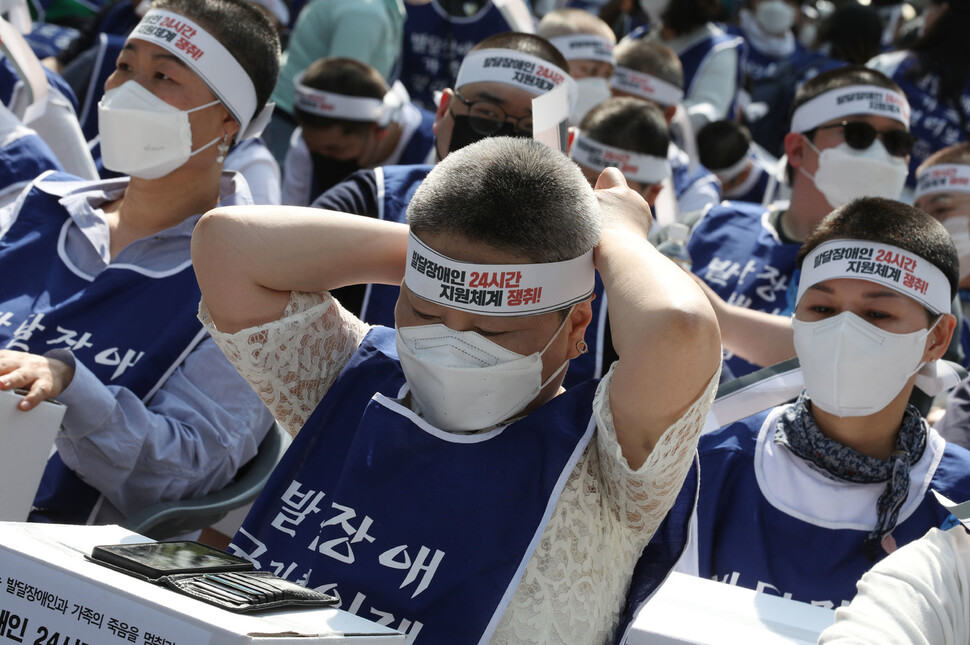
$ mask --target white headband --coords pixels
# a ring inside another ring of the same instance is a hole
[[[563,309],[586,299],[593,293],[594,273],[592,250],[569,261],[518,265],[465,263],[443,256],[426,245],[411,232],[409,238],[404,281],[410,291],[424,299],[445,306],[478,314],[506,316],[535,315]]]
[[[918,175],[915,199],[919,199],[924,195],[943,192],[953,192],[970,193],[970,166],[961,164],[941,164],[929,168]]]
[[[627,92],[665,106],[674,106],[681,102],[684,96],[684,91],[676,86],[653,76],[626,67],[618,66],[615,70],[614,74],[610,81],[610,85],[614,89]]]
[[[752,159],[747,150],[744,155],[736,162],[725,168],[715,169],[708,166],[708,169],[712,172],[723,182],[729,182],[739,176],[748,166]]]
[[[509,85],[526,91],[534,95],[541,95],[562,84],[566,84],[571,106],[575,104],[578,93],[576,82],[568,73],[552,63],[540,58],[519,51],[504,49],[484,49],[471,52],[463,58],[454,87],[460,88],[468,84],[482,82],[491,82]]]
[[[294,83],[295,90],[294,106],[308,113],[329,118],[375,123],[384,128],[399,117],[405,101],[400,93],[404,88],[397,83],[385,93],[383,99],[345,95],[312,88],[303,84],[306,70],[295,76]]]
[[[806,290],[812,286],[831,279],[850,278],[866,280],[883,285],[915,300],[936,314],[949,312],[951,307],[950,284],[943,272],[930,262],[912,253],[891,245],[851,239],[837,239],[822,243],[808,254],[802,264],[796,302],[800,301]]]
[[[800,133],[809,131],[829,121],[853,115],[867,115],[882,116],[895,120],[909,128],[910,107],[904,95],[886,88],[868,85],[853,85],[838,88],[825,92],[808,101],[797,108],[792,115],[790,131]]]
[[[159,46],[176,56],[199,76],[229,111],[240,126],[237,141],[258,136],[268,121],[274,106],[269,102],[260,113],[254,117],[257,101],[255,87],[249,75],[228,50],[215,38],[191,20],[178,14],[164,10],[152,9],[142,18],[128,38],[142,40]]]
[[[595,60],[615,64],[613,52],[615,45],[609,40],[600,36],[589,34],[574,34],[550,38],[549,42],[559,50],[567,60]]]
[[[673,175],[671,166],[667,158],[632,152],[604,144],[584,136],[577,131],[569,155],[576,161],[599,172],[607,167],[616,167],[626,178],[646,184],[657,184]]]

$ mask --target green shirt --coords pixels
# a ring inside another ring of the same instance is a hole
[[[401,0],[312,0],[301,12],[291,33],[284,61],[272,98],[278,108],[292,115],[294,91],[294,78],[316,60],[323,57],[343,57],[355,59],[373,66],[388,80],[401,50],[405,9]]]

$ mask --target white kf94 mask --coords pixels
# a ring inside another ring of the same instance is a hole
[[[890,333],[872,325],[853,313],[847,311],[821,321],[807,322],[792,318],[793,340],[803,373],[805,389],[813,404],[825,411],[840,417],[866,416],[882,410],[901,392],[908,379],[921,368],[926,339],[936,323],[932,327],[905,334]]]
[[[194,155],[219,142],[219,137],[193,151],[189,113],[201,110],[220,103],[219,99],[184,112],[169,104],[135,81],[129,80],[120,86],[106,91],[98,106],[100,144],[104,166],[111,170],[143,179],[158,179],[180,167]]]
[[[818,167],[813,177],[800,167],[801,172],[812,179],[818,189],[833,208],[837,208],[856,198],[867,196],[899,200],[908,172],[908,166],[902,158],[890,155],[879,141],[875,141],[865,150],[855,150],[844,142],[821,151],[806,139],[807,144],[818,154]]]
[[[442,324],[397,327],[396,342],[400,361],[416,408],[426,420],[437,428],[450,431],[469,431],[490,428],[516,415],[531,403],[544,387],[567,367],[568,359],[546,380],[542,381],[542,356],[564,328],[568,314],[545,347],[539,352],[523,355],[505,348],[472,331],[455,331]]]

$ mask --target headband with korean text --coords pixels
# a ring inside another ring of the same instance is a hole
[[[798,133],[807,132],[829,121],[853,115],[864,115],[883,116],[897,121],[908,128],[910,117],[910,107],[904,95],[891,89],[868,85],[851,85],[830,90],[811,99],[797,108],[792,115],[790,131]]]
[[[862,279],[883,285],[915,300],[936,314],[949,312],[951,307],[950,283],[942,271],[932,263],[910,252],[891,245],[852,239],[837,239],[822,243],[808,254],[802,264],[796,302],[800,300],[808,288],[830,279],[845,278]]]
[[[237,141],[258,136],[268,121],[274,105],[269,102],[260,113],[254,117],[257,101],[255,87],[249,75],[231,53],[214,37],[193,21],[183,16],[166,10],[153,9],[148,11],[129,36],[130,39],[143,40],[162,47],[182,61],[209,87],[240,125]]]
[[[673,106],[679,104],[684,96],[684,91],[680,88],[659,78],[626,67],[618,66],[610,80],[610,84],[613,89],[620,90],[665,106]]]
[[[574,259],[558,262],[513,265],[501,264],[474,264],[462,262],[441,255],[423,243],[412,233],[409,237],[404,281],[410,291],[424,299],[440,305],[478,314],[505,316],[536,315],[566,308],[589,298],[594,291],[594,270],[592,250]]]
[[[970,165],[956,164],[940,164],[928,168],[918,175],[915,199],[919,199],[924,195],[943,192],[953,192],[970,193]]]
[[[570,155],[575,161],[598,172],[608,167],[615,167],[628,179],[645,184],[657,184],[673,175],[671,166],[667,158],[628,151],[598,142],[577,132],[570,150]]]
[[[559,50],[567,60],[594,60],[614,64],[615,60],[613,52],[615,46],[610,40],[593,34],[573,34],[550,38],[549,42]]]
[[[554,64],[535,56],[514,50],[504,49],[483,49],[470,52],[462,61],[455,84],[456,89],[472,83],[485,82],[500,83],[518,88],[535,95],[543,94],[562,84],[567,86],[571,106],[575,103],[578,93],[576,82],[568,73]]]
[[[402,94],[403,87],[397,83],[380,99],[368,97],[352,96],[316,89],[303,84],[305,70],[294,78],[294,107],[313,115],[337,119],[366,122],[373,122],[384,128],[401,114],[404,101]]]

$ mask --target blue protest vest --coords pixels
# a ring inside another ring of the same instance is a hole
[[[729,200],[759,204],[763,202],[770,178],[769,172],[766,168],[755,155],[749,155],[753,162],[751,173],[754,177],[749,176],[742,184],[743,185],[750,183],[750,187],[740,195],[728,197]]]
[[[80,36],[80,31],[71,27],[50,23],[35,22],[29,34],[24,34],[24,38],[37,58],[41,59],[58,56],[66,50],[73,40]]]
[[[711,35],[689,46],[685,49],[677,52],[683,67],[685,96],[689,97],[696,79],[701,68],[714,53],[723,49],[736,49],[738,53],[738,62],[736,75],[735,94],[727,113],[726,118],[731,119],[737,118],[739,111],[737,100],[737,93],[742,87],[742,65],[744,58],[744,42],[742,38],[722,32]]]
[[[91,183],[63,173],[55,173],[37,182],[26,196],[10,229],[0,240],[0,270],[19,278],[0,283],[0,347],[40,354],[59,348],[68,349],[105,384],[125,387],[146,401],[206,333],[195,316],[200,294],[190,262],[162,275],[133,266],[113,264],[96,276],[89,276],[73,265],[62,249],[64,237],[72,221],[60,199],[91,190]],[[55,454],[45,470],[31,519],[71,523],[84,522],[100,494],[78,478]],[[23,267],[44,267],[32,272]]]
[[[8,56],[0,57],[0,101],[9,108],[14,97],[14,91],[22,82]],[[76,112],[78,108],[78,100],[73,90],[61,76],[44,67],[44,71],[47,79],[48,86],[60,92],[66,100],[70,102]]]
[[[407,89],[414,104],[432,112],[436,108],[433,98],[434,92],[453,87],[462,60],[474,46],[489,36],[515,30],[491,0],[477,13],[468,17],[452,17],[435,1],[423,4],[406,3],[407,17],[404,24],[403,43],[400,62],[400,79]]]
[[[686,154],[667,157],[671,163],[672,179],[675,195],[680,205],[682,198],[690,197],[689,193],[693,190],[702,188],[705,184],[711,186],[717,194],[721,195],[721,185],[715,174],[698,162],[692,169]]]
[[[589,351],[570,362],[564,382],[567,388],[592,378],[600,378],[610,366],[605,363],[613,353],[612,346],[607,346],[606,295],[602,282],[597,274],[594,289],[595,297],[591,303],[594,318],[586,331],[585,338]],[[374,169],[379,198],[377,218],[406,224],[406,212],[407,206],[418,187],[434,166],[428,165],[381,166]],[[370,284],[366,287],[360,318],[369,323],[393,328],[395,324],[394,311],[400,290],[398,286],[390,285]]]
[[[398,223],[406,223],[407,219],[406,214],[407,206],[417,189],[433,168],[433,165],[424,164],[383,166],[374,169],[378,198],[378,207],[377,218]],[[367,323],[393,328],[395,324],[394,311],[400,289],[395,285],[368,284],[366,289],[359,317]]]
[[[875,504],[886,483],[856,484],[831,480],[773,441],[775,422],[784,406],[752,416],[701,437],[699,447],[702,476],[698,501],[696,556],[700,576],[830,608],[847,603],[856,593],[855,583],[874,564],[864,555],[863,542],[875,524]],[[970,452],[944,441],[935,431],[931,431],[923,457],[913,467],[909,497],[900,511],[898,523],[891,534],[900,547],[945,522],[949,512],[938,504],[929,489],[935,489],[952,499],[970,499]],[[797,498],[795,505],[784,501]]]
[[[696,508],[699,485],[699,463],[695,453],[695,459],[685,478],[674,504],[668,512],[657,531],[646,546],[635,566],[625,604],[620,616],[620,620],[614,641],[616,645],[625,644],[627,631],[641,608],[654,594],[667,577],[684,553],[690,531],[691,520]]]
[[[417,645],[484,642],[495,629],[542,534],[565,482],[593,435],[592,404],[596,381],[559,395],[528,416],[508,426],[477,435],[452,434],[430,426],[393,397],[404,395],[405,382],[396,353],[393,329],[374,327],[286,452],[229,549],[302,585],[338,593],[342,608],[364,616],[391,616],[391,625],[409,633]]]
[[[800,69],[814,59],[816,55],[811,52],[796,39],[793,52],[787,56],[776,56],[758,49],[739,25],[731,24],[727,25],[720,25],[726,33],[744,38],[745,54],[742,66],[744,76],[748,79],[754,81],[760,81],[778,78],[783,66],[790,65],[796,69]]]
[[[416,106],[422,116],[419,126],[414,131],[405,146],[397,163],[399,165],[425,164],[434,145],[435,138],[433,131],[433,125],[435,117],[434,112]]]
[[[54,153],[44,141],[36,134],[32,132],[16,139],[4,146],[0,147],[0,190],[35,179],[43,173],[51,170],[58,171],[62,169]]]
[[[711,208],[697,223],[688,241],[688,250],[692,259],[694,273],[700,277],[720,296],[729,303],[768,313],[783,314],[789,313],[786,298],[800,244],[783,243],[768,220],[769,210],[760,205],[740,202],[724,202]],[[736,378],[760,368],[759,366],[732,355],[724,358]]]
[[[735,24],[724,27],[727,32],[744,38],[745,42],[742,69],[745,87],[751,98],[751,103],[764,103],[769,110],[755,120],[742,119],[750,129],[753,140],[774,155],[779,157],[784,153],[783,140],[789,129],[789,114],[794,93],[799,84],[799,79],[803,69],[812,64],[818,55],[808,50],[796,40],[794,50],[788,56],[776,56],[758,49],[756,42],[749,39],[745,31]]]
[[[961,117],[952,102],[939,99],[939,77],[934,74],[924,74],[913,80],[914,70],[918,62],[917,56],[910,52],[901,62],[892,74],[892,78],[901,88],[909,101],[911,109],[910,132],[918,139],[909,159],[909,175],[907,181],[908,186],[915,186],[915,171],[933,152],[966,140],[970,137],[970,125],[964,124],[961,129]],[[963,118],[970,119],[970,79],[965,84],[959,100]]]

